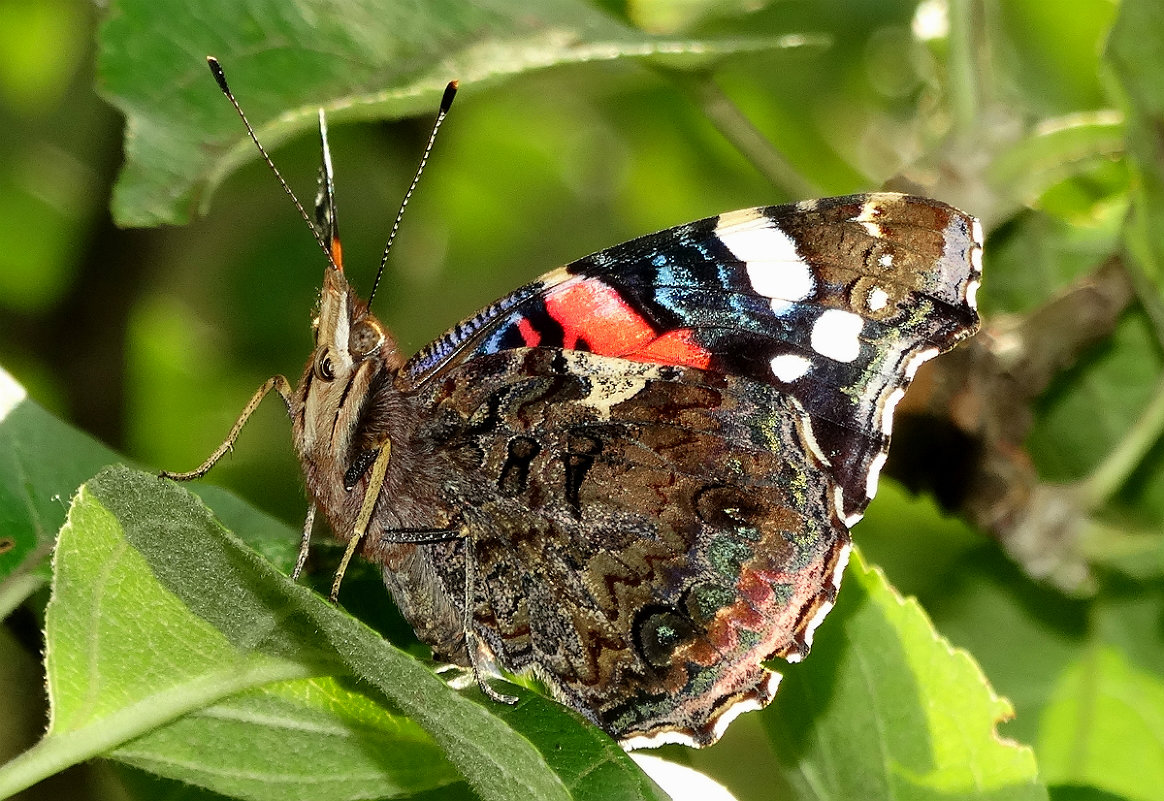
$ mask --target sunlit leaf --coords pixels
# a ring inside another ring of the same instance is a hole
[[[777,759],[783,764],[796,799],[1046,799],[1030,749],[999,738],[995,727],[1013,713],[1010,703],[996,694],[968,653],[954,649],[937,634],[916,601],[903,600],[887,583],[883,574],[857,558],[847,572],[832,625],[822,626],[809,659],[790,669],[765,720]]]

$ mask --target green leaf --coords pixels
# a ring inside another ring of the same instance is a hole
[[[54,537],[65,519],[67,501],[78,485],[103,466],[117,460],[117,455],[90,437],[61,423],[38,405],[28,400],[24,388],[0,367],[0,539],[11,544],[0,552],[0,619],[12,607],[20,603],[30,590],[47,579],[47,573],[28,584],[27,573],[46,563]]]
[[[1013,65],[1011,78],[1025,89],[1023,99],[1035,109],[1092,108],[1103,99],[1103,84],[1096,41],[1108,27],[1115,12],[1115,6],[1105,0],[1075,0],[1053,4],[1037,0],[1011,0],[998,7],[999,21],[1005,21],[1005,30],[1014,38],[1008,41],[1013,50],[1005,56]]]
[[[304,799],[398,797],[460,781],[458,775],[429,737],[414,723],[385,710],[383,702],[343,679],[323,677],[273,684],[251,690],[193,712],[116,749],[110,756],[152,773],[205,787],[228,796],[252,799]]]
[[[83,482],[105,466],[122,461],[121,456],[88,435],[65,424],[28,398],[24,389],[4,369],[0,367],[0,541],[10,542],[9,547],[0,548],[0,619],[48,580],[48,558],[57,532],[65,520],[67,500]],[[287,572],[295,561],[297,533],[224,490],[208,485],[198,485],[195,491],[213,505],[218,515],[231,527],[245,533],[248,542]]]
[[[1070,115],[1069,117],[1047,121],[1029,136],[1015,143],[997,155],[989,167],[987,176],[992,185],[1003,188],[1011,199],[1034,202],[1052,185],[1077,174],[1087,167],[1122,154],[1125,143],[1123,116],[1113,111]]]
[[[868,568],[859,557],[849,566],[834,615],[819,632],[809,661],[791,667],[764,721],[775,752],[787,771],[795,798],[814,799],[1046,799],[1031,750],[1000,738],[994,728],[1013,713],[1009,701],[996,695],[973,659],[966,652],[954,649],[936,633],[918,603],[898,596],[879,570]]]
[[[1069,666],[1059,678],[1052,699],[1041,720],[1039,750],[1044,756],[1042,768],[1049,784],[1090,785],[1134,801],[1151,801],[1159,798],[1160,787],[1164,787],[1164,681],[1158,673],[1151,673],[1130,664],[1120,650],[1110,647],[1098,647]]]
[[[1164,364],[1149,321],[1142,313],[1133,312],[1123,316],[1102,350],[1089,354],[1082,362],[1069,391],[1050,392],[1042,401],[1041,414],[1029,435],[1028,446],[1043,476],[1050,481],[1068,481],[1083,478],[1119,443],[1152,400],[1154,383]],[[1158,520],[1164,520],[1164,465],[1147,463],[1143,468],[1144,479],[1125,489],[1135,498],[1134,505],[1141,513],[1149,513]]]
[[[113,198],[114,215],[120,224],[141,226],[186,221],[228,173],[258,155],[206,71],[205,55],[217,56],[261,139],[269,149],[293,134],[315,127],[317,108],[324,107],[335,120],[394,119],[434,110],[448,80],[459,79],[466,94],[502,79],[549,67],[587,62],[650,58],[673,68],[703,68],[726,55],[805,44],[805,37],[702,40],[651,37],[578,0],[548,0],[535,4],[513,0],[466,3],[373,4],[336,0],[323,5],[305,0],[209,0],[195,4],[120,0],[112,9],[100,33],[100,75],[103,94],[127,115],[126,162]]]
[[[522,698],[518,705],[510,706],[498,704],[477,693],[476,698],[502,720],[533,742],[561,779],[574,798],[595,801],[623,798],[666,799],[666,794],[603,732],[548,698],[508,686],[505,692],[516,692]]]

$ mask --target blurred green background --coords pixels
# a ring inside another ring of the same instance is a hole
[[[252,389],[276,371],[297,378],[310,345],[309,323],[323,264],[311,237],[265,167],[252,159],[211,198],[208,215],[183,228],[118,229],[106,208],[121,156],[121,117],[94,93],[94,34],[100,8],[66,0],[7,0],[0,8],[0,98],[5,147],[0,155],[0,360],[46,406],[149,468],[185,469],[199,462],[222,437]],[[412,351],[476,308],[558,264],[636,235],[729,209],[796,199],[767,182],[711,124],[691,97],[664,76],[632,61],[539,71],[485,90],[463,88],[394,249],[377,311]],[[729,59],[716,74],[725,92],[822,195],[874,189],[932,147],[952,126],[941,68],[945,39],[919,41],[910,25],[925,23],[911,2],[774,2],[756,11],[679,3],[615,4],[614,12],[663,30],[692,18],[700,34],[826,34],[833,44]],[[1047,23],[1042,2],[1008,3],[993,9],[989,23],[1000,73],[983,91],[1029,107],[988,109],[1000,119],[984,132],[1013,140],[1026,115],[1052,115],[1105,107],[1096,58],[1115,6],[1092,0]],[[419,154],[431,116],[397,123],[332,125],[338,200],[349,273],[367,291],[393,215]],[[299,516],[302,498],[285,422],[276,404],[258,414],[213,478],[287,520]],[[318,160],[316,136],[303,135],[274,150],[274,158],[297,193],[310,203]],[[927,188],[989,219],[992,208],[975,209],[963,201],[983,194],[956,174]],[[269,76],[246,73],[224,64],[244,109]],[[981,161],[990,142],[957,144]],[[207,72],[203,91],[230,111]],[[939,165],[969,172],[972,162]]]
[[[915,3],[884,0],[604,2],[597,6],[615,18],[660,35],[701,37],[802,35],[814,37],[805,46],[730,56],[715,66],[715,92],[691,77],[631,58],[531,71],[505,81],[463,86],[394,248],[375,308],[410,353],[467,314],[550,268],[636,235],[730,209],[799,199],[796,181],[775,185],[715,126],[727,98],[814,194],[873,190],[899,178],[982,217],[989,231],[985,315],[1028,312],[1124,246],[1124,219],[1150,191],[1157,164],[1129,159],[1122,90],[1102,54],[1120,5],[1106,0]],[[212,194],[207,214],[182,227],[119,229],[108,208],[122,154],[122,117],[95,92],[95,31],[112,10],[77,0],[2,0],[0,15],[0,362],[44,405],[149,469],[189,470],[217,446],[254,388],[275,372],[297,379],[310,347],[309,323],[324,264],[315,243],[265,167],[251,158]],[[1081,772],[1040,716],[1091,655],[1114,644],[1149,680],[1126,685],[1159,701],[1164,626],[1159,552],[1146,576],[1107,575],[1097,598],[1076,600],[1029,581],[988,540],[888,484],[855,537],[901,589],[919,594],[942,632],[974,652],[999,690],[1015,699],[1020,715],[1004,732],[1036,745],[1060,787],[1095,786],[1118,797],[1151,799],[1151,789]],[[1047,479],[1082,479],[1122,436],[1150,398],[1161,358],[1148,314],[1126,314],[1111,341],[1065,373],[1039,403],[1029,449]],[[347,271],[358,288],[368,289],[389,227],[420,153],[432,117],[390,122],[332,123],[331,136]],[[286,420],[278,403],[269,402],[250,422],[235,450],[208,478],[297,527],[306,506]],[[1156,533],[1164,516],[1163,451],[1157,443],[1112,506],[1118,515]],[[273,158],[302,199],[312,199],[318,158],[317,137],[305,132],[271,148]],[[1149,735],[1147,776],[1164,776],[1162,705],[1117,736]],[[277,77],[223,61],[243,109]],[[1160,64],[1149,42],[1142,58],[1146,85],[1164,86]],[[200,91],[230,114],[207,71]],[[1073,146],[1053,136],[1064,129],[1080,133]],[[1157,230],[1140,249],[1161,250]]]

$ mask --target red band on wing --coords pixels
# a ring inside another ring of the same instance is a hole
[[[635,361],[689,366],[705,369],[710,365],[711,354],[694,341],[691,329],[680,329],[658,335],[653,327],[625,301],[617,290],[598,279],[590,279],[574,283],[568,283],[548,293],[545,299],[546,310],[563,328],[563,347],[577,350],[580,339],[592,353],[626,358]],[[529,341],[525,330],[521,328],[523,337]]]
[[[541,343],[541,334],[527,317],[523,317],[518,322],[518,329],[527,347],[535,347]]]
[[[694,341],[694,332],[690,329],[677,329],[655,339],[644,348],[626,357],[637,361],[654,362],[671,365],[684,365],[704,369],[709,369],[712,354]]]

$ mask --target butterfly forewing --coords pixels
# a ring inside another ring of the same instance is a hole
[[[691,366],[771,384],[796,399],[812,418],[810,446],[826,461],[837,485],[842,518],[854,523],[872,496],[887,447],[893,409],[920,363],[974,332],[979,324],[974,300],[981,273],[981,231],[973,217],[930,199],[886,193],[826,199],[727,213],[640,238],[591,255],[522,288],[465,321],[414,357],[401,373],[408,383],[419,384],[457,362],[518,347],[561,347],[646,362]]]

